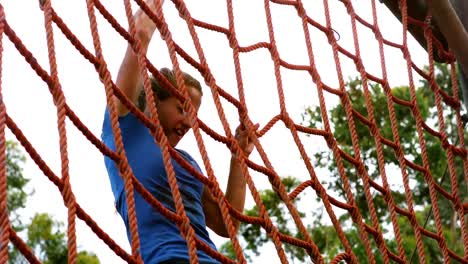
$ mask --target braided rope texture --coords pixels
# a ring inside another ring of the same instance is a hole
[[[289,263],[284,244],[304,249],[313,263],[326,263],[317,241],[308,230],[308,226],[294,202],[300,194],[310,191],[320,200],[341,244],[342,251],[332,257],[330,263],[412,263],[403,246],[400,218],[405,218],[414,232],[415,251],[421,263],[426,263],[427,253],[422,241],[426,239],[434,240],[445,263],[468,263],[468,201],[460,193],[457,166],[463,168],[464,184],[468,186],[468,162],[453,53],[446,52],[432,34],[429,13],[424,21],[416,20],[408,14],[406,0],[400,0],[402,41],[398,43],[383,37],[378,22],[378,0],[368,0],[371,20],[366,20],[351,0],[340,0],[339,5],[347,12],[350,23],[350,45],[345,45],[336,37],[331,8],[333,0],[324,0],[320,16],[324,16],[323,23],[313,18],[318,16],[300,0],[265,0],[263,5],[268,40],[243,47],[236,31],[237,14],[232,0],[226,0],[226,26],[212,24],[192,17],[189,6],[182,0],[168,0],[185,22],[193,43],[194,52],[188,52],[173,36],[160,1],[156,1],[156,14],[152,12],[143,0],[122,0],[129,30],[125,29],[100,0],[87,0],[85,4],[89,20],[93,51],[89,50],[54,9],[52,1],[42,0],[39,7],[43,11],[49,72],[44,68],[9,24],[3,7],[0,2],[0,263],[8,263],[8,242],[11,242],[30,263],[41,263],[34,253],[10,226],[7,204],[6,157],[5,130],[9,129],[47,178],[57,187],[67,211],[68,261],[75,264],[77,256],[76,218],[80,219],[122,260],[129,263],[142,263],[133,192],[138,192],[152,207],[178,226],[182,236],[187,242],[191,263],[198,263],[197,250],[201,250],[223,263],[247,263],[230,217],[248,224],[261,226],[272,242],[281,263]],[[98,21],[109,25],[136,51],[147,96],[152,96],[147,70],[184,102],[183,107],[193,121],[193,132],[207,176],[202,175],[195,169],[170,146],[160,126],[155,106],[150,104],[152,120],[139,111],[114,83],[102,47]],[[106,233],[78,203],[72,188],[69,161],[66,119],[75,126],[98,151],[112,159],[116,163],[124,182],[129,215],[131,253],[127,252]],[[56,108],[61,171],[56,175],[7,111],[3,98],[2,77],[3,39],[8,39],[42,81],[47,85]],[[116,151],[109,150],[90,130],[68,104],[61,83],[55,44],[56,34],[61,34],[95,69],[102,83],[110,112],[112,128],[115,136]],[[134,176],[125,154],[113,97],[118,97],[150,130],[155,140],[161,147],[165,166],[176,209],[173,213],[150,194]],[[234,249],[236,262],[214,250],[196,236],[185,211],[171,159],[177,162],[210,189],[219,207]],[[242,56],[266,50],[271,58],[272,73],[278,98],[279,112],[270,117],[263,128],[257,131],[248,109],[247,88],[243,81]],[[208,136],[228,149],[239,162],[250,193],[258,209],[258,217],[248,216],[231,207],[220,188],[204,137]],[[291,135],[309,177],[288,193],[269,155],[260,140],[276,127],[281,122]],[[323,128],[312,128],[297,123],[288,111],[286,86],[283,74],[284,70],[300,72],[307,75],[316,93]],[[143,9],[154,22],[167,47],[169,58],[176,72],[177,88],[167,81],[142,51],[141,44],[136,40],[132,6]],[[207,31],[227,41],[231,50],[237,88],[236,95],[231,94],[216,81],[215,75],[209,65],[200,36],[200,31]],[[198,117],[196,110],[189,102],[180,67],[182,61],[197,70],[208,87],[224,133],[217,132]],[[275,30],[275,12],[279,6],[285,13],[293,11],[303,33],[306,52],[302,55],[307,64],[294,64],[283,57],[278,42],[281,37]],[[313,162],[314,158],[303,141],[304,135],[322,138],[335,162],[345,197],[339,197],[323,183],[323,179]],[[264,176],[281,199],[300,235],[295,237],[281,232],[269,215],[254,179],[254,175]],[[390,86],[387,60],[384,50],[390,48],[398,51],[406,67],[401,71],[408,75],[410,97],[407,101],[394,95]],[[404,153],[395,106],[404,106],[411,110],[421,157],[418,162]],[[451,187],[449,191],[441,185],[431,171],[427,141],[428,135],[438,139],[445,152]],[[246,158],[234,137],[227,117],[226,104],[236,109],[240,120],[253,139],[259,162]],[[443,197],[451,203],[464,247],[464,254],[460,255],[452,250],[444,231],[438,197]],[[411,183],[412,173],[422,173],[428,192],[425,196],[431,207],[435,228],[429,228],[415,217],[419,209],[415,204]],[[337,97],[347,121],[351,142],[351,149],[345,151],[335,137],[326,97]],[[437,130],[425,121],[417,103],[415,75],[427,81],[435,103]],[[327,84],[318,64],[319,51],[314,42],[312,31],[321,33],[327,39],[336,72],[337,84]],[[355,108],[348,94],[343,59],[351,60],[362,84],[366,116]],[[380,175],[381,183],[372,178],[363,158],[362,142],[357,131],[357,123],[366,125],[375,141],[375,159]],[[385,137],[377,124],[371,93],[372,84],[379,84],[385,93],[392,134]],[[408,26],[424,28],[427,45],[428,66],[425,70],[414,63],[409,42]],[[381,76],[366,67],[362,58],[364,52],[359,35],[364,30],[368,30],[377,44]],[[391,185],[393,171],[387,168],[385,158],[389,150],[398,161],[406,208],[397,205]],[[445,91],[437,84],[434,57],[435,52],[451,66],[452,92]],[[344,214],[349,215],[368,260],[358,259],[353,243],[346,234],[339,219]],[[382,196],[390,218],[390,227],[380,222],[375,197]],[[448,109],[455,114],[456,140],[449,138],[444,112]],[[362,187],[364,201],[359,201],[353,182],[357,176]],[[392,229],[396,251],[387,244],[385,229]],[[361,212],[357,204],[365,202],[368,212]],[[358,176],[349,175],[346,166],[352,166]]]

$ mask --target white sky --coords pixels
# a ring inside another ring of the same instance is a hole
[[[36,74],[4,34],[3,39],[2,91],[8,112],[46,162],[56,174],[60,176],[60,157],[57,126],[56,110],[47,86]],[[101,155],[67,119],[68,147],[72,188],[78,202],[93,219],[124,249],[130,250],[121,217],[115,212],[113,198]],[[54,33],[59,76],[68,104],[95,135],[100,138],[105,100],[104,89],[93,66],[81,56],[56,27]],[[251,121],[260,123],[262,127],[280,111],[273,66],[269,53],[264,48],[240,55],[242,74]],[[36,0],[1,0],[8,22],[47,72],[49,68],[43,14]],[[289,63],[307,65],[308,59],[301,22],[294,7],[270,3],[277,45],[281,58]],[[295,176],[302,180],[310,178],[291,135],[282,123],[278,123],[268,134],[261,138],[261,142],[278,174]],[[196,28],[210,68],[219,86],[238,98],[232,52],[224,34]],[[57,219],[66,222],[67,212],[58,189],[45,177],[29,157],[23,174],[31,180],[30,187],[36,192],[29,199],[24,215],[29,218],[36,212],[49,212]],[[238,41],[242,47],[269,40],[263,1],[234,0],[235,23]],[[282,68],[281,74],[288,112],[296,123],[301,123],[301,114],[306,106],[318,104],[316,87],[306,73],[293,71]],[[90,52],[94,52],[85,1],[52,1],[53,8]],[[108,66],[114,80],[127,45],[123,38],[100,16],[96,10],[102,47]],[[323,33],[309,25],[315,57],[315,63],[323,81],[331,87],[339,87],[331,49]],[[186,4],[193,18],[228,28],[226,2],[214,0],[186,0]],[[79,247],[96,253],[102,263],[123,263],[84,223],[78,220],[77,235]],[[370,30],[358,24],[360,50],[367,71],[377,76],[382,76],[377,42]],[[350,19],[341,1],[329,1],[333,28],[340,34],[339,44],[354,54],[354,47]],[[196,53],[186,26],[170,0],[164,3],[165,16],[175,41],[197,59]],[[229,161],[229,152],[226,147],[204,135],[205,143],[221,189],[225,190]],[[386,66],[391,86],[408,84],[406,64],[400,51],[389,47],[385,48]],[[376,0],[378,8],[378,22],[385,38],[397,43],[402,43],[402,25]],[[205,86],[203,103],[199,113],[200,118],[218,132],[224,134],[209,89]],[[171,67],[167,49],[157,32],[147,55],[157,68]],[[102,0],[103,4],[126,29],[128,25],[122,1]],[[325,26],[324,8],[322,1],[303,1],[308,15]],[[320,137],[300,135],[309,155],[327,147]],[[428,62],[427,56],[418,44],[410,40],[410,50],[413,60],[420,68]],[[178,145],[193,155],[199,163],[203,164],[191,133]],[[370,1],[352,1],[358,13],[372,23]],[[341,55],[340,62],[345,78],[358,75],[352,61]],[[238,125],[237,110],[226,101],[222,100],[232,129]],[[259,189],[269,188],[265,176],[253,173],[253,177]],[[198,72],[179,58],[182,69],[202,80]],[[326,98],[328,110],[339,101],[337,96],[328,94]],[[316,197],[309,189],[302,199],[311,201]],[[211,233],[214,241],[219,247],[225,240]],[[327,179],[327,171],[317,171],[319,179]],[[255,152],[251,157],[254,161],[262,163]],[[248,196],[247,209],[253,205],[252,198]],[[314,204],[310,203],[303,208],[312,208]],[[270,262],[277,263],[279,259],[275,258]],[[8,133],[8,138],[13,139],[12,133]]]

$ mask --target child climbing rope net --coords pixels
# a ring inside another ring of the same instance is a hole
[[[350,20],[352,45],[345,47],[335,36],[332,21],[329,0],[323,3],[324,22],[317,22],[314,12],[302,1],[264,1],[264,8],[268,40],[242,46],[237,38],[233,2],[226,1],[228,26],[210,24],[192,17],[184,1],[135,1],[133,8],[130,0],[123,1],[129,27],[125,30],[99,0],[86,1],[93,51],[82,43],[54,10],[51,1],[46,0],[41,3],[45,23],[49,71],[45,70],[11,27],[1,5],[0,34],[10,40],[36,73],[48,86],[57,110],[57,124],[60,146],[61,176],[56,175],[41,157],[2,104],[0,109],[1,141],[5,141],[5,127],[9,128],[44,174],[58,187],[67,210],[68,260],[74,263],[77,253],[75,218],[83,220],[120,258],[129,263],[172,263],[176,261],[195,263],[229,263],[234,261],[218,252],[208,233],[206,226],[231,240],[236,262],[245,263],[246,259],[237,233],[240,222],[261,226],[272,242],[282,263],[288,262],[284,244],[304,249],[311,261],[324,264],[323,248],[309,230],[294,202],[297,196],[307,190],[313,192],[320,201],[340,242],[340,250],[331,258],[331,262],[363,263],[340,220],[340,214],[348,215],[370,263],[411,262],[412,255],[405,251],[404,242],[398,234],[403,227],[398,221],[402,218],[409,222],[415,239],[415,250],[420,262],[425,262],[424,239],[434,239],[444,262],[467,263],[468,239],[466,218],[467,204],[462,191],[467,182],[468,165],[453,54],[445,50],[431,32],[433,14],[462,67],[466,67],[466,45],[455,45],[467,40],[458,22],[452,20],[458,27],[442,24],[450,21],[444,1],[431,1],[424,21],[415,21],[408,12],[406,1],[399,1],[403,36],[400,44],[385,38],[377,21],[377,1],[371,1],[371,23],[361,17],[351,1],[336,3],[345,8]],[[66,121],[67,117],[104,156],[117,209],[125,225],[131,249],[130,254],[109,237],[81,207],[76,198],[70,178]],[[59,77],[54,38],[59,30],[95,69],[105,91],[106,103],[102,140],[92,134],[70,107]],[[278,97],[279,111],[259,128],[248,108],[241,56],[265,50],[271,58],[271,72]],[[279,122],[287,128],[309,178],[288,193],[261,140]],[[291,115],[285,99],[288,93],[283,75],[284,69],[304,73],[316,95],[322,127],[308,127],[297,123]],[[231,50],[237,89],[235,96],[219,83],[209,64],[199,37],[201,28],[225,36]],[[301,64],[290,63],[282,54],[273,21],[272,4],[297,12],[298,27],[303,31],[306,63]],[[319,175],[313,157],[301,138],[303,134],[322,138],[334,159],[344,195],[340,198],[323,182],[324,176]],[[300,235],[296,237],[281,232],[272,220],[255,184],[253,172],[264,176],[287,209]],[[117,77],[112,76],[101,42],[96,11],[128,42],[128,48]],[[397,49],[408,74],[410,99],[397,97],[390,87],[384,50],[386,46]],[[2,246],[11,241],[31,263],[39,262],[33,252],[10,226],[6,205],[6,172],[3,168],[0,185]],[[426,196],[433,215],[435,229],[426,228],[418,219],[410,182],[411,171],[421,174],[428,189]],[[410,109],[420,149],[420,160],[405,153],[395,108],[400,104]],[[428,157],[427,134],[437,138],[446,156],[451,189],[447,191],[435,180]],[[203,136],[209,136],[224,146],[232,156],[226,193],[219,183],[222,176],[214,171]],[[327,96],[336,96],[343,108],[351,137],[351,147],[346,150],[336,136],[326,104]],[[443,196],[453,208],[463,247],[462,254],[453,250],[444,232],[438,196]],[[324,76],[317,59],[319,52],[311,33],[311,27],[326,36],[336,70],[336,83],[330,84]],[[186,25],[196,52],[189,53],[176,41],[162,5],[173,4]],[[428,82],[434,101],[437,125],[428,124],[418,107],[414,78],[415,73]],[[413,61],[408,42],[408,26],[415,24],[424,30],[429,69],[422,69]],[[370,89],[372,82],[380,85],[386,98],[391,134],[386,136],[377,125]],[[372,178],[364,156],[357,128],[357,123],[364,123],[375,141],[379,180]],[[369,29],[378,47],[381,74],[364,63],[357,25]],[[359,76],[365,113],[356,110],[348,93],[343,70],[344,60],[350,60]],[[158,71],[154,65],[158,57],[153,58],[146,53],[154,32],[159,32],[166,46],[171,65]],[[400,165],[398,175],[404,189],[403,206],[393,197],[385,149],[389,149]],[[210,94],[221,124],[221,129],[214,129],[198,115],[202,94]],[[445,91],[436,81],[434,54],[451,64],[452,91]],[[390,246],[385,236],[386,224],[379,221],[376,193],[382,197],[388,212],[396,246]],[[192,130],[201,159],[200,165],[188,152],[175,148],[188,130]],[[455,113],[455,140],[448,134],[444,110],[445,106]],[[242,214],[246,193],[251,195],[259,214],[253,217]],[[232,129],[226,115],[224,101],[237,110],[238,129]],[[199,80],[184,72],[178,61],[182,61],[200,76]],[[3,246],[0,253],[1,263],[8,260],[7,247]],[[362,193],[354,189],[353,180],[360,182]],[[352,166],[357,176],[348,174],[345,166]],[[249,156],[253,151],[260,158],[255,162]],[[5,147],[3,143],[1,160],[5,160]],[[368,211],[364,213],[358,203],[364,204]]]

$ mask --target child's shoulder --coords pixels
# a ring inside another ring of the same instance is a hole
[[[194,161],[193,157],[186,151],[185,150],[179,149],[176,148],[176,149],[186,160],[190,161]]]

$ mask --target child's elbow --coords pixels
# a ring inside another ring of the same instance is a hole
[[[228,234],[227,230],[224,230],[218,233],[217,234],[222,237],[225,238],[229,238],[229,232]]]
[[[222,237],[227,238],[229,237],[229,233],[224,223],[220,223],[212,228],[211,228],[217,235]]]
[[[214,232],[218,235],[225,238],[229,238],[230,237],[228,228],[224,222],[218,224],[216,229],[213,229]],[[238,231],[239,227],[239,223],[236,221],[237,222],[232,222],[232,230],[234,235],[236,235]]]

